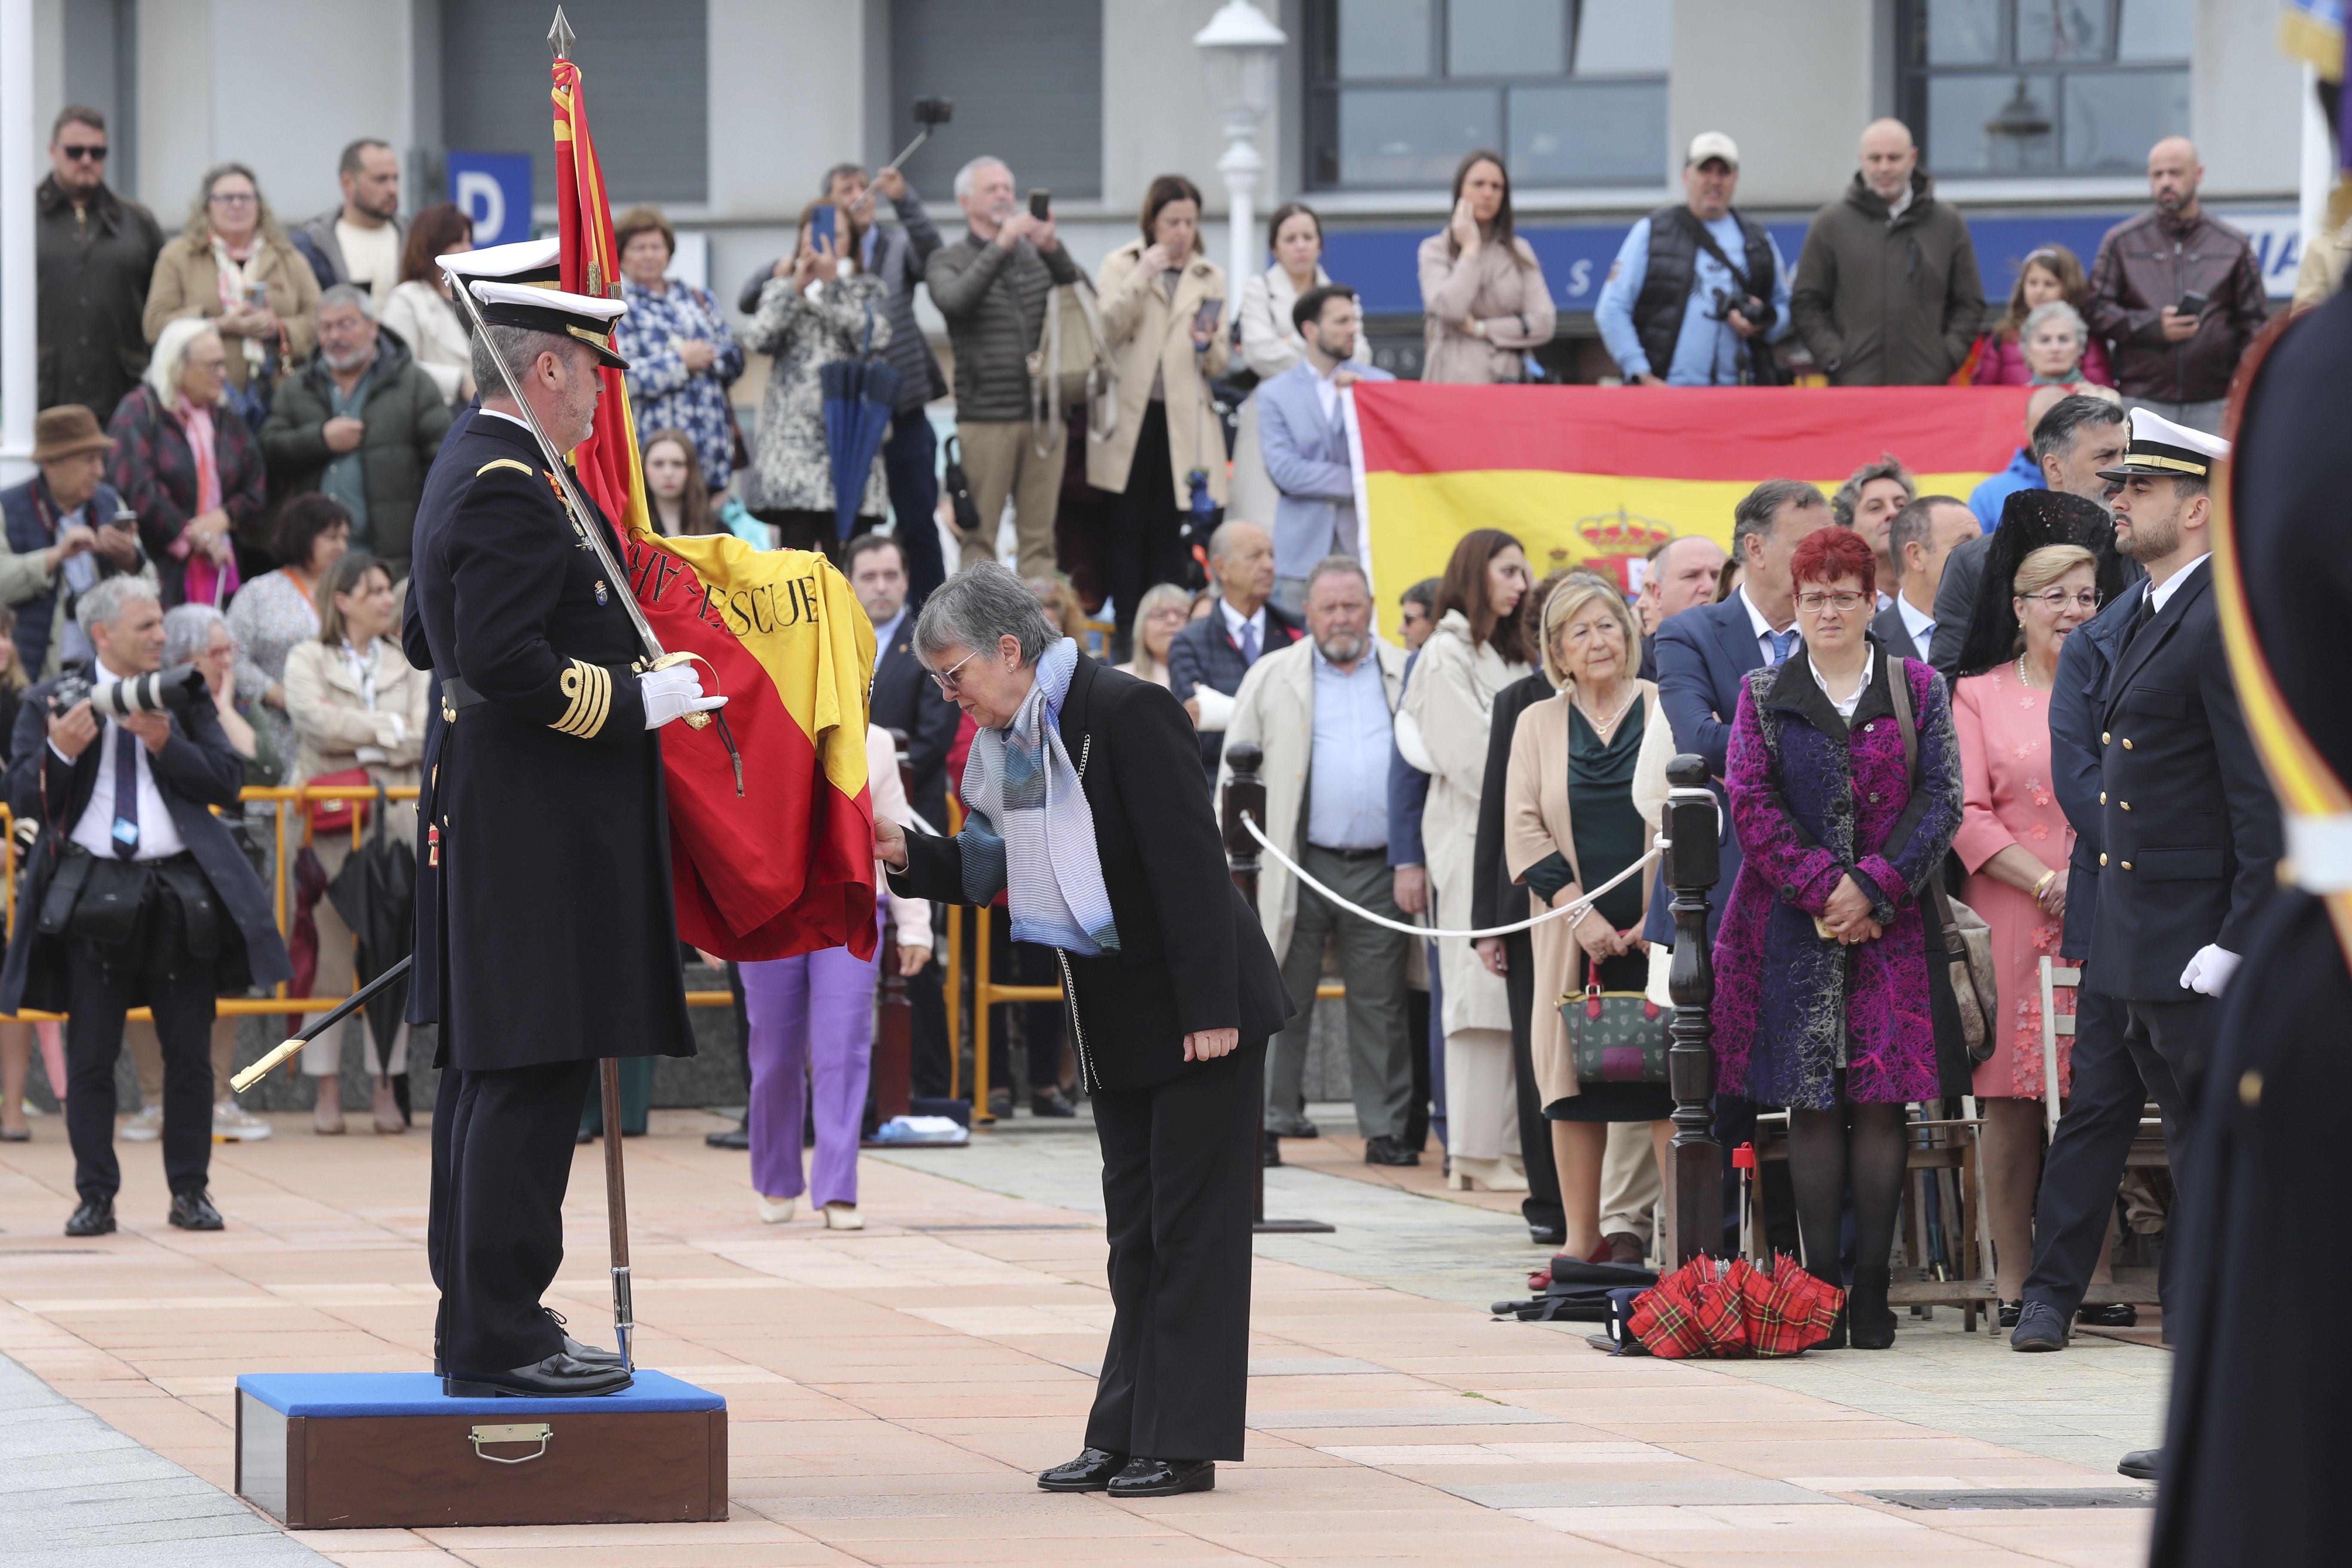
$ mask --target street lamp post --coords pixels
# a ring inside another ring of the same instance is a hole
[[[1276,58],[1288,40],[1282,30],[1247,0],[1228,0],[1192,40],[1202,52],[1209,95],[1229,144],[1216,166],[1224,182],[1229,200],[1228,289],[1236,289],[1257,268],[1253,200],[1264,160],[1253,142],[1257,127],[1274,100]]]

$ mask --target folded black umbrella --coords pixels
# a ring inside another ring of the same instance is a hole
[[[365,842],[352,852],[326,890],[333,907],[357,938],[356,975],[362,985],[409,957],[413,950],[416,866],[413,848],[385,832],[387,800],[380,784],[373,829]],[[404,976],[389,984],[367,1004],[366,1012],[380,1059],[388,1060],[394,1040],[405,1013],[409,982]]]

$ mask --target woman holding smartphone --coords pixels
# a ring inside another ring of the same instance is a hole
[[[1227,495],[1226,450],[1206,387],[1230,363],[1223,321],[1227,279],[1204,255],[1198,229],[1202,202],[1199,189],[1185,176],[1167,174],[1151,182],[1140,215],[1141,237],[1109,254],[1097,278],[1102,331],[1118,372],[1118,417],[1107,440],[1088,443],[1087,479],[1093,487],[1119,495],[1104,550],[1107,585],[1116,606],[1117,658],[1126,658],[1138,605],[1145,588],[1160,582],[1189,583],[1191,565],[1181,531],[1195,473],[1220,508]]]

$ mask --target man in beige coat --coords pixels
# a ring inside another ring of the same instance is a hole
[[[1360,564],[1348,556],[1329,556],[1314,565],[1307,581],[1306,616],[1310,636],[1258,659],[1243,681],[1226,736],[1228,747],[1245,739],[1264,749],[1267,836],[1346,902],[1400,921],[1387,863],[1387,766],[1406,655],[1372,637],[1373,600]],[[1270,856],[1261,874],[1259,911],[1271,948],[1281,957],[1285,987],[1300,1008],[1269,1047],[1268,1131],[1302,1124],[1305,1057],[1327,939],[1337,939],[1347,994],[1352,1093],[1367,1164],[1418,1165],[1420,1154],[1402,1139],[1413,1086],[1405,1010],[1411,938],[1376,924],[1302,884]]]

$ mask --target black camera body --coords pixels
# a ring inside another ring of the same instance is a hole
[[[61,717],[86,700],[98,718],[121,719],[135,713],[159,711],[184,712],[208,687],[203,671],[190,662],[154,671],[121,678],[71,669],[60,677],[49,700],[52,714]]]
[[[1728,315],[1736,310],[1759,331],[1769,330],[1777,319],[1777,311],[1769,302],[1722,288],[1713,289],[1714,312],[1711,319],[1720,321],[1727,320]]]

